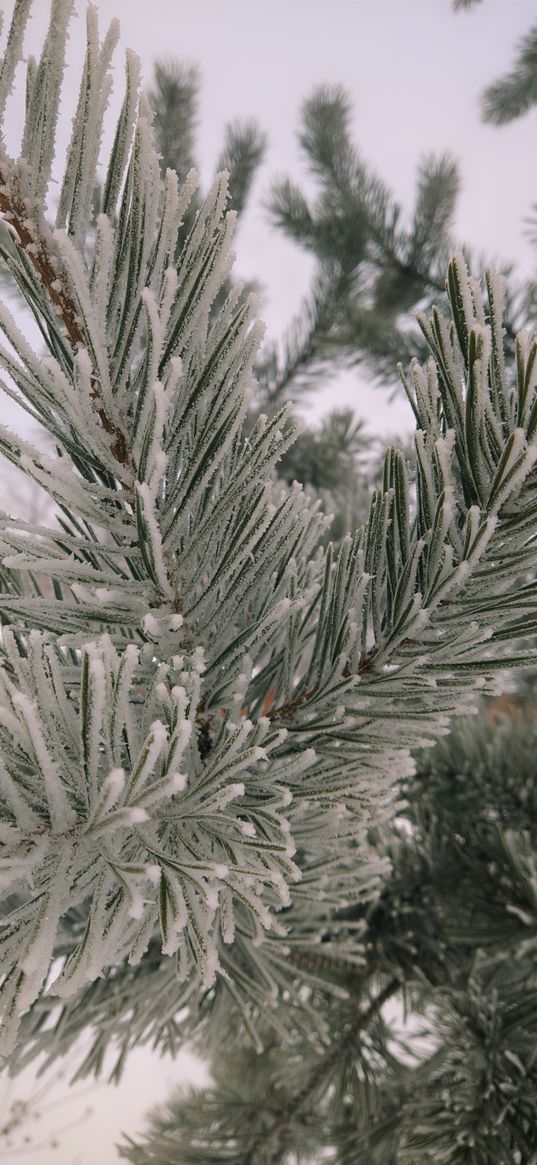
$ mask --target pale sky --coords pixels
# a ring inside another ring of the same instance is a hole
[[[485,253],[514,259],[522,272],[530,270],[533,259],[524,238],[522,221],[537,198],[535,150],[535,112],[500,130],[481,124],[477,100],[482,87],[510,67],[515,43],[535,19],[535,0],[486,0],[469,13],[452,14],[449,0],[149,0],[96,0],[104,26],[117,14],[122,24],[122,42],[140,54],[145,80],[150,81],[154,58],[170,55],[200,63],[203,79],[200,108],[199,159],[204,185],[210,180],[226,120],[254,116],[269,133],[270,147],[237,239],[237,270],[243,276],[260,280],[266,289],[262,313],[272,337],[280,334],[307,289],[309,267],[301,253],[268,227],[261,203],[273,174],[288,173],[300,181],[304,176],[294,140],[302,100],[321,82],[340,83],[348,89],[353,106],[356,143],[381,177],[392,186],[401,202],[411,211],[417,165],[423,153],[451,151],[461,163],[462,189],[456,226],[459,237]],[[121,1127],[135,1133],[149,1104],[164,1098],[172,1082],[194,1071],[191,1060],[178,1065],[139,1052],[128,1072],[126,1082],[118,1091],[97,1090],[91,1098],[69,1103],[65,1116],[54,1110],[38,1124],[43,1131],[56,1128],[92,1102],[96,1112],[84,1124],[61,1137],[60,1146],[1,1158],[24,1165],[116,1165],[113,1142]],[[410,425],[409,409],[401,398],[390,404],[387,393],[369,389],[365,378],[353,371],[325,385],[310,407],[312,416],[335,404],[351,403],[375,431],[390,432]],[[71,41],[70,86],[75,100],[79,74],[82,21],[78,20]],[[36,17],[30,40],[34,50],[49,14],[49,0],[35,0]],[[119,91],[123,71],[118,55],[116,73]],[[20,1086],[19,1095],[29,1095],[28,1077]],[[65,109],[66,139],[73,111]],[[66,1095],[62,1083],[55,1096]]]

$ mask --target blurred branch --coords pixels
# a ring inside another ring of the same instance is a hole
[[[255,175],[265,155],[268,137],[253,120],[243,122],[235,121],[226,126],[224,145],[217,162],[216,171],[228,170],[230,175],[229,189],[231,206],[240,214],[244,211]]]
[[[483,94],[482,105],[483,119],[496,125],[503,125],[522,116],[537,103],[537,25],[536,23],[520,41],[512,69],[487,88]]]

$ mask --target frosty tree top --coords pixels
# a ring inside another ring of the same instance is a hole
[[[345,540],[337,553],[320,545],[324,518],[308,507],[299,486],[284,492],[273,484],[272,468],[294,437],[283,412],[247,431],[245,422],[260,331],[252,303],[234,286],[219,314],[210,310],[231,266],[232,214],[226,214],[226,176],[221,174],[196,218],[177,267],[174,260],[178,230],[197,181],[193,173],[180,190],[174,171],[161,178],[135,58],[128,54],[126,91],[104,177],[101,211],[94,225],[91,210],[117,24],[99,44],[96,13],[87,9],[87,54],[54,223],[47,207],[71,0],[54,0],[41,60],[27,63],[26,116],[19,158],[0,155],[1,256],[42,333],[37,351],[4,303],[0,308],[2,385],[53,438],[54,456],[0,427],[1,452],[50,493],[59,515],[49,529],[1,516],[0,810],[4,904],[0,946],[3,1052],[14,1049],[21,1012],[37,1018],[114,967],[137,964],[156,943],[174,961],[173,983],[130,1026],[128,1041],[152,1036],[217,979],[216,1001],[227,997],[253,1031],[257,1011],[286,992],[289,1028],[308,1012],[301,986],[319,975],[315,954],[358,962],[364,958],[348,925],[343,939],[332,919],[352,896],[373,893],[381,869],[367,843],[367,827],[390,812],[390,784],[410,770],[409,747],[433,738],[506,665],[535,659],[537,344],[519,336],[515,374],[506,371],[502,349],[502,283],[489,272],[486,304],[460,258],[450,265],[448,287],[453,319],[420,320],[433,357],[425,368],[416,365],[405,385],[416,416],[417,481],[412,501],[403,454],[391,449],[365,528]],[[0,73],[0,109],[7,107],[31,3],[18,0]]]

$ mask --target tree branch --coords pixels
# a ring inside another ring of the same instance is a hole
[[[265,1148],[265,1157],[268,1150],[279,1153],[278,1140],[281,1133],[285,1130],[337,1064],[351,1049],[359,1033],[365,1029],[380,1011],[389,998],[395,994],[400,986],[400,980],[394,976],[383,988],[365,1011],[360,1010],[358,1001],[355,1001],[347,1029],[340,1041],[331,1048],[321,1060],[300,1091],[285,1104],[268,1133],[268,1139],[264,1133],[260,1134],[241,1161],[240,1165],[258,1165],[257,1153],[259,1149]],[[274,1165],[279,1158],[273,1157]]]

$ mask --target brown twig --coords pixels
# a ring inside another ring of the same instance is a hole
[[[36,233],[23,200],[15,199],[9,192],[4,176],[0,170],[0,212],[14,233],[16,246],[25,254],[32,265],[39,281],[45,289],[55,311],[63,323],[69,340],[75,353],[79,347],[87,347],[85,335],[79,324],[77,313],[43,239]],[[112,455],[122,466],[134,469],[133,464],[128,452],[126,435],[108,416],[101,397],[97,378],[92,376],[92,398],[104,430],[114,438],[111,448]]]
[[[266,713],[267,717],[272,721],[276,719],[289,719],[293,717],[296,710],[314,696],[318,689],[315,685],[313,688],[301,693],[287,702],[277,707],[270,710]]]
[[[198,704],[195,718],[197,733],[197,745],[200,758],[205,763],[211,751],[212,746],[211,733],[214,718],[212,714],[205,711],[205,702],[203,701]]]

